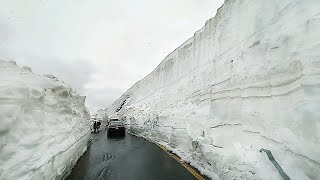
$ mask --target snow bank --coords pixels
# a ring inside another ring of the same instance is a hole
[[[134,133],[165,144],[171,148],[184,159],[212,178],[231,179],[281,179],[279,173],[269,160],[265,153],[258,153],[261,148],[269,149],[285,172],[292,179],[320,179],[320,66],[320,0],[227,0],[218,11],[216,16],[206,22],[204,27],[195,33],[193,37],[188,40],[165,58],[153,72],[133,86],[108,109],[109,116],[118,110],[121,115],[126,118],[130,126],[129,130]]]
[[[9,62],[0,61],[0,175],[2,180],[23,179],[62,179],[70,170],[75,164],[79,157],[86,151],[89,135],[89,126],[88,121],[90,117],[88,112],[84,104],[85,97],[80,96],[70,87],[51,75],[42,76],[32,73],[31,69],[27,67],[19,67],[13,62]]]

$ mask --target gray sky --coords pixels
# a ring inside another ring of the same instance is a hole
[[[161,61],[167,55],[189,38],[204,25],[205,21],[215,15],[216,11],[222,4],[224,0],[26,0],[0,0],[0,59],[7,60],[15,60],[20,65],[30,66],[34,72],[41,74],[52,74],[70,84],[80,93],[87,96],[87,106],[92,113],[98,109],[107,107],[136,82],[151,72]]]

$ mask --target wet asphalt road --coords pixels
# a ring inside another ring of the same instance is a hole
[[[128,134],[123,138],[119,137],[115,138],[107,138],[106,131],[102,131],[98,134],[92,134],[93,140],[87,151],[79,160],[69,176],[68,175],[67,180],[143,180],[192,180],[197,179],[176,161],[156,145],[145,140]]]

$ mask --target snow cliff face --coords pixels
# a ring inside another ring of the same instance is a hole
[[[30,68],[17,66],[14,62],[9,62],[0,61],[0,156],[0,175],[2,180],[23,179],[62,179],[70,170],[75,164],[78,158],[85,152],[89,136],[89,126],[88,121],[90,117],[89,113],[84,105],[85,97],[80,96],[67,85],[51,75],[42,76],[32,73]]]
[[[320,179],[320,84],[320,1],[316,0],[227,0],[218,11],[217,15],[206,22],[204,27],[188,40],[165,58],[153,72],[132,87],[109,108],[108,112],[109,116],[121,107],[119,113],[126,117],[131,132],[168,145],[186,161],[190,162],[204,173],[213,178],[230,179],[281,179],[280,175],[264,153],[258,153],[260,148],[270,149],[275,158],[291,179]]]

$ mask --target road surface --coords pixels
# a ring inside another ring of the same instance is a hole
[[[92,142],[87,151],[79,160],[69,176],[68,175],[67,180],[192,180],[197,179],[188,171],[178,162],[171,157],[156,145],[145,140],[145,139],[136,137],[128,134],[123,138],[107,138],[105,130],[97,134],[92,134]]]

